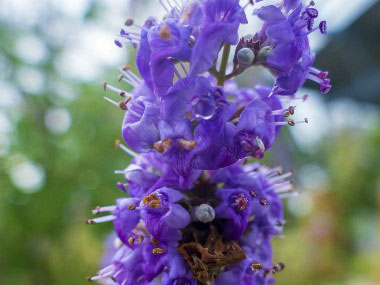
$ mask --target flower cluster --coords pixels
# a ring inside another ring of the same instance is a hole
[[[119,103],[105,96],[107,101],[121,108],[125,113],[122,125],[122,136],[128,147],[118,141],[116,145],[133,157],[130,166],[115,173],[124,175],[125,181],[117,183],[120,190],[128,195],[117,200],[114,206],[97,207],[92,214],[109,213],[86,221],[90,224],[112,221],[115,229],[103,261],[104,268],[88,280],[102,280],[105,284],[111,279],[118,284],[271,284],[274,280],[272,276],[284,268],[283,263],[273,263],[271,240],[281,234],[284,222],[281,199],[294,195],[290,172],[283,174],[280,167],[271,169],[248,160],[261,158],[273,145],[282,126],[294,126],[308,121],[297,122],[289,118],[295,111],[295,106],[289,106],[290,100],[298,100],[295,94],[307,79],[317,82],[323,94],[331,88],[327,73],[312,67],[315,56],[310,50],[308,37],[314,30],[326,34],[326,22],[322,21],[315,29],[314,23],[318,15],[313,2],[307,5],[302,0],[284,0],[276,6],[249,1],[243,6],[236,0],[168,0],[159,1],[166,13],[163,19],[148,18],[143,25],[136,24],[133,19],[127,19],[115,44],[120,47],[131,44],[136,50],[136,65],[141,78],[128,67],[122,68],[119,80],[132,86],[132,91],[128,92],[104,82],[104,89],[118,94],[123,98]],[[233,79],[246,70],[256,66],[262,66],[270,70],[274,77],[273,87],[258,86],[250,88],[239,88]],[[264,22],[262,26],[255,34],[238,38],[239,25],[247,24],[246,11],[251,5],[260,6],[252,13]],[[234,51],[233,61],[229,62],[230,51]]]

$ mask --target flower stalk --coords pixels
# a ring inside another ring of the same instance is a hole
[[[222,55],[220,69],[217,76],[217,85],[219,86],[223,86],[226,79],[226,70],[228,65],[228,61],[230,53],[231,47],[229,44],[224,44],[223,53]]]
[[[263,4],[253,15],[263,21],[262,27],[239,40],[239,25],[248,24],[246,9],[253,1],[243,6],[236,0],[216,0],[188,1],[166,0],[160,2],[165,15],[159,20],[155,17],[148,18],[141,25],[128,18],[115,43],[118,48],[129,45],[137,49],[136,60],[138,75],[129,67],[123,67],[117,81],[134,88],[129,92],[104,82],[105,99],[125,114],[121,126],[124,145],[118,139],[115,145],[132,159],[127,168],[114,171],[123,178],[116,184],[122,195],[113,205],[95,208],[92,212],[97,217],[87,220],[86,224],[113,223],[114,231],[108,241],[102,269],[89,281],[112,282],[123,285],[156,284],[170,285],[175,284],[200,285],[248,284],[265,285],[274,283],[274,275],[284,270],[284,264],[273,259],[271,241],[281,235],[285,220],[281,201],[296,195],[290,173],[283,174],[281,166],[272,168],[248,161],[252,158],[261,160],[275,143],[282,128],[307,123],[309,119],[297,120],[293,101],[297,100],[297,110],[303,107],[299,103],[308,97],[295,95],[307,79],[319,83],[322,94],[328,92],[331,87],[328,73],[313,67],[315,55],[311,52],[308,37],[314,31],[327,32],[326,22],[321,21],[318,27],[313,27],[319,12],[301,0],[280,0],[277,6]],[[240,89],[234,78],[256,66],[268,68],[273,75],[273,86],[258,85]],[[219,72],[215,66],[220,61]],[[231,51],[235,55],[230,62]]]

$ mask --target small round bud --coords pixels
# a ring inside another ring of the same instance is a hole
[[[199,206],[195,207],[193,211],[193,218],[203,223],[208,223],[214,220],[215,216],[215,213],[214,208],[207,204],[202,204]]]
[[[258,61],[261,63],[265,63],[267,60],[267,58],[273,50],[274,49],[270,46],[266,46],[262,48],[261,48],[258,54]]]
[[[251,65],[253,62],[255,58],[254,52],[249,48],[243,48],[238,51],[237,56],[238,63],[244,65]]]

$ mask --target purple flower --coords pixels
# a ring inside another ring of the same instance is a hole
[[[245,230],[248,223],[248,219],[251,211],[251,199],[249,194],[246,190],[242,189],[221,189],[216,192],[216,196],[222,200],[222,202],[215,210],[217,218],[228,219],[225,228],[225,232],[226,236],[232,239],[236,240],[240,239]]]
[[[139,48],[137,52],[136,59],[136,65],[142,77],[151,90],[154,90],[153,80],[152,78],[150,64],[151,49],[148,40],[148,34],[147,29],[149,30],[151,28],[156,25],[157,25],[156,21],[154,18],[150,18],[145,22],[144,27],[144,29],[141,29],[140,43]]]
[[[267,104],[260,100],[254,100],[248,104],[242,113],[236,128],[237,133],[235,137],[235,140],[238,145],[238,149],[241,154],[241,158],[251,156],[258,158],[262,158],[265,150],[269,149],[272,145],[275,137],[275,130],[274,119],[271,108]]]
[[[160,241],[177,241],[181,239],[181,229],[187,226],[190,222],[190,214],[181,206],[177,202],[184,198],[184,195],[178,191],[167,188],[161,188],[142,199],[141,206],[145,208],[142,214],[148,231],[152,234],[153,237]]]
[[[274,87],[274,93],[282,95],[293,95],[304,83],[308,79],[312,80],[320,84],[322,93],[327,93],[331,87],[330,81],[324,74],[312,68],[315,56],[310,50],[308,35],[319,28],[313,28],[314,19],[318,17],[318,11],[314,8],[304,8],[302,4],[298,4],[299,1],[285,1],[285,7],[287,11],[293,10],[288,17],[278,8],[272,5],[263,7],[254,13],[265,22],[261,31],[256,35],[255,39],[263,43],[258,53],[265,62],[264,65],[269,68],[274,73],[276,80]],[[320,25],[322,33],[326,32],[325,24],[323,20]]]
[[[223,91],[218,87],[213,87],[207,79],[203,77],[188,77],[177,82],[161,100],[161,114],[162,120],[160,124],[161,142],[170,139],[170,146],[157,155],[165,162],[173,166],[179,175],[187,180],[192,174],[190,171],[191,167],[198,169],[206,169],[198,164],[199,157],[208,152],[214,138],[209,136],[210,131],[214,128],[223,128],[223,124],[233,115],[235,109],[233,104],[226,101]],[[217,161],[214,161],[216,166],[212,166],[213,161],[208,161],[211,168],[220,166]]]
[[[315,24],[319,14],[312,2],[306,7],[301,0],[283,0],[277,5],[263,5],[255,13],[263,22],[262,28],[253,36],[245,36],[238,42],[238,26],[247,22],[244,10],[252,1],[241,7],[238,0],[167,0],[159,2],[166,13],[162,21],[150,17],[142,27],[129,18],[115,43],[122,48],[126,42],[137,48],[136,65],[142,79],[133,73],[129,67],[122,68],[119,79],[132,87],[130,92],[103,83],[105,91],[112,91],[123,98],[119,103],[110,97],[104,99],[125,111],[121,133],[128,147],[117,141],[117,146],[133,158],[124,170],[116,170],[125,180],[116,184],[126,197],[117,199],[115,205],[94,208],[93,214],[110,213],[87,220],[87,224],[113,222],[114,233],[108,240],[101,271],[89,280],[112,281],[121,285],[137,284],[193,285],[198,284],[251,284],[266,285],[274,282],[273,275],[285,268],[282,263],[273,264],[272,240],[281,234],[284,223],[282,200],[294,196],[292,181],[286,181],[292,174],[282,172],[280,167],[271,168],[248,162],[250,158],[260,159],[270,150],[283,126],[294,126],[307,120],[296,122],[288,117],[294,115],[295,107],[286,104],[292,100],[305,99],[294,96],[307,79],[317,82],[324,94],[331,88],[328,74],[313,67],[315,56],[310,49],[308,37],[310,33],[319,29],[323,35],[327,30],[326,21]],[[272,88],[260,85],[249,88],[239,88],[234,78],[249,68],[260,65],[268,68],[276,78]],[[229,63],[229,45],[236,45],[234,59]],[[224,45],[222,60],[217,56]]]
[[[148,39],[151,51],[150,60],[150,65],[154,86],[154,91],[157,96],[162,97],[173,84],[174,75],[176,71],[174,64],[176,60],[183,61],[187,61],[190,59],[191,53],[189,42],[191,32],[191,28],[178,24],[174,19],[167,19],[160,24],[151,28],[148,34]]]
[[[180,187],[179,180],[178,176],[169,165],[163,164],[158,160],[154,157],[156,156],[152,153],[145,153],[147,154],[142,154],[134,158],[131,163],[124,171],[127,184],[122,187],[128,186],[128,190],[123,191],[128,193],[131,197],[142,198],[147,195],[156,190],[165,186],[168,187],[173,187],[177,188]]]
[[[145,152],[152,149],[153,145],[159,138],[158,122],[159,118],[159,108],[156,103],[152,93],[146,85],[137,88],[132,94],[132,98],[128,101],[128,105],[122,125],[122,135],[127,144],[136,151]]]
[[[124,245],[118,248],[113,258],[111,264],[99,271],[97,275],[93,277],[88,278],[89,281],[94,281],[104,279],[111,279],[118,284],[133,285],[135,284],[140,285],[147,284],[147,280],[144,274],[144,260],[141,248],[131,249]]]
[[[116,200],[116,207],[112,215],[116,218],[113,221],[115,231],[119,239],[126,244],[128,244],[128,239],[133,235],[132,231],[134,230],[138,223],[140,219],[140,215],[138,211],[131,210],[138,206],[140,200],[136,198],[124,198]]]
[[[189,269],[180,255],[176,250],[173,250],[168,253],[168,259],[171,265],[166,272],[163,273],[162,284],[165,285],[195,285],[197,284],[194,278],[193,278]]]
[[[212,67],[220,49],[223,43],[234,45],[238,43],[238,31],[240,24],[244,24],[248,23],[245,14],[244,10],[239,4],[239,0],[205,0],[203,4],[203,21],[199,29],[199,34],[192,52],[190,74],[196,75],[205,71]]]
[[[303,2],[300,0],[285,0],[283,1],[284,3],[284,7],[286,11],[287,12],[294,9],[299,6],[300,2],[301,3]]]

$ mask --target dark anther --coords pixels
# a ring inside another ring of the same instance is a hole
[[[125,20],[124,24],[125,26],[129,26],[133,25],[134,22],[133,19],[129,18],[130,19]]]
[[[250,195],[254,198],[257,198],[258,195],[256,191],[255,190],[251,190],[249,191]]]
[[[263,264],[259,262],[253,262],[251,265],[251,269],[252,271],[257,270],[262,270],[263,268]]]
[[[294,120],[291,119],[287,121],[288,125],[291,126],[295,126],[295,124]]]
[[[262,206],[267,206],[269,203],[267,199],[265,198],[261,198],[259,201]]]

